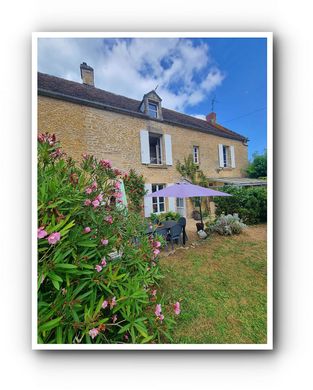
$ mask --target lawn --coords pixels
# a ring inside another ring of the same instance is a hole
[[[167,298],[168,302],[179,299],[181,303],[181,313],[173,330],[173,343],[249,344],[267,343],[267,280],[266,225],[250,226],[242,235],[229,237],[214,235],[192,247],[191,242],[187,242],[186,249],[177,249],[174,254],[162,257],[160,261],[162,272],[165,276],[161,283],[160,288]]]

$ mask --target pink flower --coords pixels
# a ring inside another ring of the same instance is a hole
[[[49,243],[49,244],[53,245],[57,243],[60,239],[61,236],[60,233],[56,232],[52,233],[51,233],[47,239]]]
[[[102,167],[107,168],[112,168],[112,164],[111,161],[107,160],[100,160],[99,163]]]
[[[117,168],[114,168],[114,172],[116,176],[122,175],[122,171]]]
[[[95,269],[97,272],[101,272],[102,268],[102,266],[101,265],[97,265],[96,264]]]
[[[117,320],[117,315],[116,314],[112,316],[112,321],[114,324]]]
[[[85,206],[90,206],[91,204],[91,200],[90,199],[86,199],[84,203]]]
[[[101,264],[103,267],[107,265],[105,257],[103,257],[101,261]]]
[[[128,334],[125,334],[124,337],[125,340],[128,340],[129,338]]]
[[[46,237],[48,233],[45,231],[43,226],[41,227],[39,227],[37,231],[37,238],[41,239],[42,238]]]
[[[120,192],[116,192],[115,195],[116,198],[120,198],[124,195]]]
[[[119,190],[120,188],[120,182],[116,181],[114,185],[115,189]]]
[[[97,328],[94,328],[90,330],[89,333],[90,337],[93,339],[99,334],[99,332]]]
[[[180,303],[178,302],[176,302],[173,306],[175,314],[178,315],[180,314]]]
[[[155,290],[153,290],[151,294],[153,295],[151,296],[156,296],[157,292],[156,288]]]
[[[83,152],[82,156],[84,160],[87,160],[90,156],[88,154],[84,153]]]
[[[104,300],[101,306],[102,306],[103,310],[104,309],[108,306],[108,301],[106,300]]]
[[[109,241],[108,239],[101,239],[101,244],[105,246],[108,245]]]
[[[160,316],[162,311],[161,306],[161,304],[157,304],[155,310],[155,314],[158,318]]]
[[[85,190],[86,194],[91,194],[93,190],[91,190],[93,189],[89,187]]]
[[[96,181],[94,181],[91,186],[92,189],[94,190],[98,188],[98,185]]]
[[[105,221],[111,224],[113,223],[113,219],[111,215],[107,216],[104,218]]]
[[[159,249],[155,249],[153,252],[156,257],[160,252],[160,250]]]
[[[116,304],[116,297],[113,297],[110,303],[110,309],[112,309]]]
[[[157,248],[161,247],[161,243],[159,241],[155,241],[153,244],[154,247]]]
[[[164,319],[164,315],[162,314],[161,313],[159,317],[158,315],[158,319],[160,320],[161,324]]]
[[[98,199],[95,199],[92,203],[93,207],[96,208],[100,205],[100,203]]]
[[[87,227],[84,228],[83,232],[86,234],[90,232],[91,230],[91,228],[87,226]]]
[[[103,199],[103,194],[99,194],[96,198],[100,203]]]

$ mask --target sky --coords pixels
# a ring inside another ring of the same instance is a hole
[[[212,111],[212,104],[218,123],[249,138],[248,154],[250,161],[254,153],[262,154],[266,148],[267,88],[267,75],[266,38],[112,38],[38,38],[38,71],[74,81],[81,82],[80,73],[80,63],[85,62],[94,68],[96,87],[141,101],[144,94],[154,89],[162,99],[162,106],[174,110],[203,119]]]

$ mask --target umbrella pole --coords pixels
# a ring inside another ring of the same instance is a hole
[[[200,214],[201,222],[204,228],[203,221],[202,213],[201,204],[201,199],[199,196],[199,208]]]

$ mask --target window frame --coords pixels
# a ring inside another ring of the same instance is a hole
[[[150,100],[148,100],[148,116],[152,118],[157,119],[159,116],[159,107],[158,103]],[[150,110],[150,105],[155,107],[155,112],[154,110]],[[152,113],[151,112],[155,114],[155,116],[150,114]]]
[[[200,158],[199,146],[195,145],[193,145],[193,160],[194,164],[198,165],[200,164],[200,160],[199,156]]]
[[[150,160],[150,164],[157,165],[162,165],[163,163],[163,144],[162,146],[163,140],[163,134],[161,134],[149,132],[149,148]],[[156,162],[153,162],[152,159],[151,152],[150,137],[158,139],[158,141],[156,147]]]
[[[159,214],[166,211],[165,202],[165,197],[152,197],[152,212],[155,214]],[[152,193],[156,191],[158,191],[166,187],[166,184],[164,183],[153,183],[155,184],[151,184],[151,191]],[[161,210],[161,205],[163,205],[163,210]],[[156,206],[156,212],[154,207],[154,206]],[[162,199],[164,200],[159,200]]]
[[[224,145],[223,143],[223,164],[225,168],[230,168],[232,167],[231,158],[231,150],[229,145]]]

